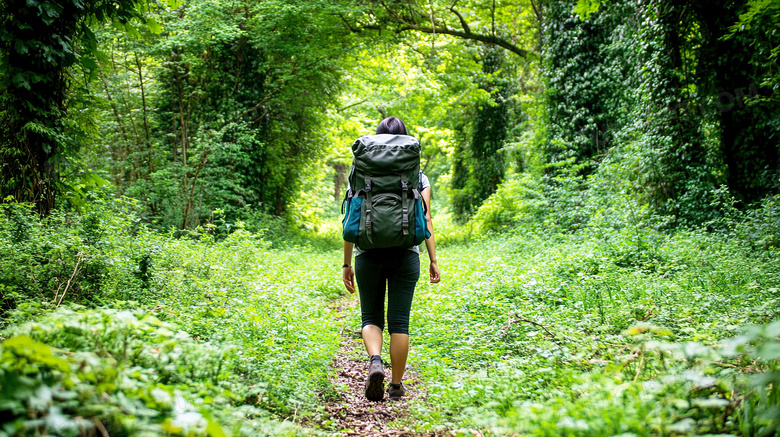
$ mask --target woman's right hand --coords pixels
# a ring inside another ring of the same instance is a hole
[[[434,260],[430,262],[429,272],[430,280],[431,283],[439,283],[441,278],[440,277],[440,273],[437,261]]]
[[[351,266],[349,267],[343,267],[343,281],[346,288],[350,293],[355,293],[355,279],[354,270]]]

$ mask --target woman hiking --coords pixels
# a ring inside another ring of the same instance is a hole
[[[409,318],[415,287],[420,275],[420,254],[418,246],[383,248],[363,250],[348,241],[344,241],[343,283],[350,294],[355,292],[355,279],[357,279],[362,318],[362,337],[370,359],[365,391],[366,398],[372,401],[381,401],[384,396],[384,381],[385,377],[381,355],[384,324],[384,303],[386,291],[388,296],[387,321],[390,338],[389,348],[392,370],[392,375],[387,391],[389,399],[398,400],[406,394],[403,379],[409,348]],[[427,176],[420,172],[419,190],[425,206],[425,218],[430,237],[425,240],[429,261],[429,278],[431,283],[437,283],[441,280],[437,261],[430,209],[431,187]],[[386,117],[377,127],[376,134],[408,135],[406,127],[398,117]],[[355,250],[355,264],[352,268],[353,247]]]

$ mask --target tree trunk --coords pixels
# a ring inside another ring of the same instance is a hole
[[[338,202],[341,197],[341,187],[347,182],[347,178],[346,171],[347,165],[341,163],[333,164],[334,173],[334,201]]]

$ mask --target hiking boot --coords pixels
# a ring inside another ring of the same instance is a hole
[[[389,383],[387,391],[389,399],[393,401],[399,400],[406,395],[406,391],[405,387],[402,382],[397,384]]]
[[[381,401],[384,396],[384,381],[385,375],[383,370],[381,357],[378,355],[373,355],[369,364],[368,375],[366,382],[365,395],[368,400],[373,401]]]

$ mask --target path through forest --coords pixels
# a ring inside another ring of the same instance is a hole
[[[367,400],[364,395],[365,382],[368,374],[367,359],[359,332],[350,330],[346,325],[343,331],[344,337],[339,351],[333,362],[335,374],[331,381],[334,386],[347,388],[343,398],[326,406],[326,411],[342,436],[355,435],[373,437],[383,436],[406,437],[428,437],[452,435],[448,432],[428,433],[419,433],[407,428],[397,428],[409,415],[408,411],[409,403],[424,400],[423,386],[414,370],[407,369],[405,381],[408,395],[402,401],[389,401],[386,395],[382,401],[376,402]],[[341,303],[337,308],[338,312],[357,305],[357,299]],[[387,358],[388,363],[384,363],[386,379],[385,388],[390,378],[391,367]]]

